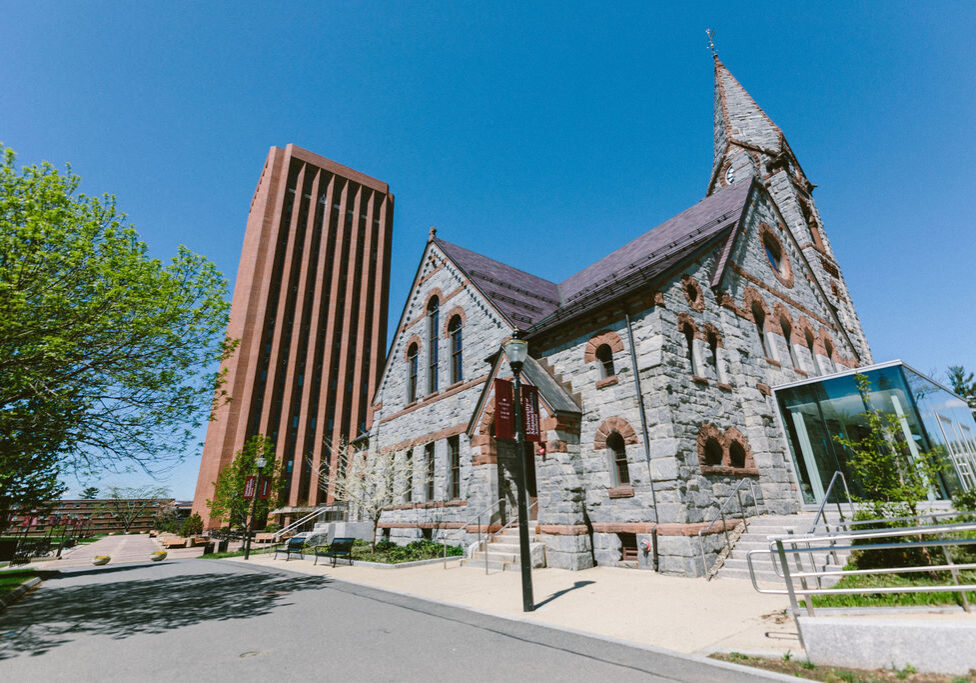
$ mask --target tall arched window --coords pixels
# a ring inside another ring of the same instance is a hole
[[[761,348],[767,358],[771,357],[770,349],[769,349],[765,333],[765,315],[761,308],[757,306],[753,306],[752,311],[753,317],[760,342]]]
[[[723,463],[723,450],[721,445],[715,438],[709,438],[705,443],[704,456],[705,454],[705,464],[709,466],[721,466]]]
[[[825,341],[826,360],[826,364],[829,372],[833,372],[835,368],[833,358],[834,350],[832,345],[830,341]]]
[[[615,371],[612,355],[612,350],[608,344],[602,344],[597,349],[595,354],[600,363],[602,379],[612,377],[616,374]]]
[[[788,352],[794,370],[800,370],[799,365],[792,342],[792,328],[786,320],[781,319],[780,323]]]
[[[462,347],[462,322],[460,316],[454,316],[449,323],[448,330],[450,339],[451,353],[451,383],[461,382],[463,378]]]
[[[685,324],[682,329],[682,332],[686,341],[686,354],[690,364],[691,371],[693,375],[697,374],[697,370],[695,365],[694,342],[695,332],[693,327],[689,324]]]
[[[438,338],[439,316],[439,302],[437,297],[433,297],[428,304],[427,309],[428,339],[428,355],[429,359],[428,374],[428,393],[434,393],[438,391]]]
[[[611,471],[614,478],[614,486],[618,487],[630,485],[630,481],[627,457],[623,438],[618,432],[614,431],[606,438],[606,445],[609,450],[612,461],[612,466]]]
[[[416,342],[409,347],[407,354],[408,370],[408,381],[407,402],[410,403],[417,399],[418,366],[419,362],[418,357],[418,348]]]
[[[714,332],[709,332],[707,338],[709,350],[709,363],[717,381],[722,381],[722,377],[719,371],[718,346],[718,335]]]
[[[813,375],[819,375],[820,373],[816,357],[816,353],[814,347],[814,339],[812,334],[808,329],[805,333],[806,344],[810,354],[812,371]]]

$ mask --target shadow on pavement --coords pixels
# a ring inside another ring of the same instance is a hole
[[[537,609],[572,591],[596,583],[591,580],[584,580],[582,581],[576,581],[573,586],[556,592],[552,594],[544,600],[536,604],[533,608]]]
[[[331,581],[322,577],[287,577],[272,573],[201,573],[140,580],[126,580],[77,586],[56,587],[36,592],[24,602],[0,615],[0,660],[27,654],[35,656],[84,635],[106,635],[118,640],[139,633],[158,633],[204,622],[258,617],[285,603],[291,593],[324,588]]]

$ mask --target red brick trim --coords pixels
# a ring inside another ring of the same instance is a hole
[[[413,334],[407,341],[404,347],[404,352],[403,357],[404,361],[409,361],[409,352],[411,345],[415,344],[417,345],[418,355],[420,350],[422,347],[422,341],[418,334]],[[419,363],[418,365],[418,373],[419,371]],[[419,374],[418,377],[419,380]]]
[[[470,524],[464,527],[467,533],[479,533],[486,534],[495,533],[502,530],[502,524],[497,524],[484,525]]]
[[[413,404],[381,420],[379,424],[384,424],[392,420],[414,411],[422,407],[430,405],[447,398],[459,392],[482,383],[487,379],[488,375],[486,374],[479,377],[455,386],[438,394],[431,394],[429,398],[424,398],[421,402]]]
[[[609,346],[612,353],[623,351],[624,347],[621,339],[617,333],[611,330],[606,330],[596,334],[587,343],[584,350],[584,362],[588,363],[593,362],[600,362],[596,355],[596,350],[601,346],[605,344]]]
[[[727,392],[731,392],[733,387],[729,384],[720,382],[716,382],[716,387],[721,390]]]
[[[553,535],[571,535],[575,536],[588,534],[588,528],[584,525],[539,525],[538,529],[540,534]]]
[[[611,417],[603,421],[594,434],[594,450],[601,450],[607,448],[606,441],[610,434],[615,431],[623,438],[625,444],[629,445],[638,443],[638,439],[635,431],[628,421],[620,417]]]
[[[778,368],[781,367],[781,363],[778,361],[772,358],[767,356],[765,359],[768,364]]]
[[[466,324],[466,317],[463,309],[459,306],[454,306],[447,314],[444,318],[442,336],[446,339],[450,337],[449,325],[455,316],[459,317],[461,321],[461,327],[463,328]]]
[[[613,375],[613,376],[602,379],[596,381],[595,386],[596,389],[601,389],[610,386],[618,384],[619,380],[617,375]]]
[[[610,488],[608,491],[609,496],[611,499],[632,497],[635,495],[633,487],[620,487],[616,488]]]
[[[462,423],[433,432],[431,432],[379,449],[383,453],[387,453],[391,451],[396,452],[409,449],[432,442],[448,438],[463,433],[466,429],[466,424]]]
[[[680,312],[677,317],[677,328],[684,336],[686,327],[690,327],[692,329],[694,338],[702,339],[701,334],[695,322],[687,312]]]
[[[782,241],[773,229],[767,223],[763,222],[759,224],[758,234],[759,244],[762,256],[765,258],[774,276],[784,287],[791,289],[794,284],[794,278],[790,259]],[[766,254],[766,240],[772,243],[780,253],[781,266],[782,271],[777,270],[769,260]],[[780,224],[776,224],[780,231],[784,231],[787,229]]]
[[[386,510],[428,509],[452,507],[463,507],[468,505],[467,500],[459,499],[453,499],[448,501],[437,501],[410,503],[387,507],[383,509]]]
[[[689,274],[684,274],[681,279],[681,289],[691,309],[699,313],[704,311],[705,305],[703,289],[695,277]]]
[[[697,384],[705,386],[709,385],[709,380],[704,377],[696,375],[692,375],[692,381]]]
[[[739,476],[758,476],[759,472],[755,464],[752,450],[743,434],[736,427],[728,427],[723,434],[715,425],[707,423],[700,428],[696,441],[699,463],[702,474],[713,474]],[[713,439],[722,449],[722,461],[720,465],[706,464],[706,443]],[[735,467],[731,465],[730,448],[733,443],[738,444],[744,451],[744,467]]]
[[[745,279],[759,287],[766,290],[778,298],[790,305],[797,310],[807,315],[821,324],[832,330],[838,329],[835,324],[821,317],[798,302],[780,293],[759,279],[748,273],[740,268],[735,264],[730,262],[730,266],[733,271]]]
[[[771,396],[772,394],[770,387],[766,384],[759,381],[756,385],[757,389],[765,396]]]
[[[724,348],[724,341],[721,333],[715,325],[709,322],[704,324],[702,327],[702,337],[707,344],[710,336],[714,335],[718,348]]]
[[[628,533],[649,534],[654,532],[656,527],[657,534],[663,536],[697,536],[699,530],[705,529],[710,525],[707,521],[697,523],[667,523],[655,525],[654,523],[593,523],[593,531],[597,533]],[[723,533],[726,529],[730,530],[735,528],[739,520],[717,521],[707,534]]]

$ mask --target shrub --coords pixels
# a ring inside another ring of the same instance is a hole
[[[180,528],[180,536],[190,536],[202,533],[203,529],[203,524],[202,519],[198,513],[195,513],[184,520]]]
[[[971,489],[968,491],[960,492],[953,496],[952,500],[954,508],[959,511],[976,511],[976,489]]]

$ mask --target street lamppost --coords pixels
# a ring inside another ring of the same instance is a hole
[[[257,499],[259,494],[261,483],[262,472],[267,462],[266,458],[261,456],[256,459],[255,463],[258,471],[257,479],[252,498],[250,514],[245,534],[245,550],[244,559],[248,561],[249,557],[251,544],[251,535]]]
[[[520,561],[522,585],[523,612],[534,611],[534,604],[531,575],[531,555],[528,536],[527,469],[525,458],[525,439],[521,400],[521,385],[520,376],[523,364],[528,354],[528,343],[519,337],[519,331],[515,330],[511,339],[503,344],[503,349],[512,369],[514,380],[514,391],[515,429],[517,457],[520,464],[517,486],[517,507],[519,522]]]

